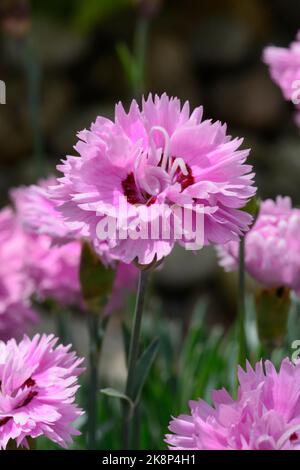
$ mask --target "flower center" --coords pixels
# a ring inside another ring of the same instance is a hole
[[[21,387],[22,389],[28,387],[32,387],[37,383],[30,377],[31,378],[27,379]]]
[[[133,205],[140,204],[146,204],[148,207],[156,202],[157,196],[151,195],[145,191],[139,191],[135,180],[133,172],[130,172],[122,183],[123,192],[126,197],[128,202]],[[172,183],[179,183],[181,186],[181,192],[191,185],[195,182],[192,172],[191,168],[185,163],[186,173],[185,175],[178,166],[174,175]]]
[[[122,186],[123,190],[128,202],[133,205],[138,204],[145,204],[149,206],[156,202],[156,196],[148,194],[145,190],[142,192],[138,190],[133,173],[132,172],[127,175],[126,179],[122,181]]]
[[[37,397],[37,392],[33,391],[30,391],[25,399],[21,404],[17,406],[17,409],[23,407],[23,406],[27,406],[32,400],[36,395]]]
[[[191,185],[195,183],[194,177],[192,173],[192,171],[189,165],[185,164],[186,172],[186,174],[183,173],[180,168],[177,168],[175,175],[175,181],[181,184],[181,192]]]
[[[149,135],[150,151],[150,155],[141,154],[136,161],[134,171],[128,174],[126,178],[122,182],[122,186],[124,194],[130,204],[145,204],[148,206],[156,202],[157,194],[168,184],[180,183],[181,188],[181,192],[191,185],[195,182],[192,170],[185,162],[183,158],[171,156],[169,150],[169,143],[170,139],[166,130],[162,127],[158,126],[154,126],[151,130]],[[158,132],[162,134],[164,138],[164,146],[162,150],[156,148],[153,138],[153,132]],[[153,165],[149,164],[150,160],[159,162]]]
[[[27,406],[38,393],[35,391],[31,390],[30,389],[28,394],[25,398],[15,409],[18,409],[24,406]],[[34,385],[35,387],[36,382],[30,377],[21,385],[20,389],[22,390],[25,388],[29,388],[31,389]],[[6,424],[13,417],[9,416],[0,420],[0,428]],[[1,387],[2,382],[0,380],[0,389]]]
[[[132,172],[127,175],[126,179],[122,181],[122,186],[124,193],[124,194],[127,198],[127,201],[131,204],[135,205],[136,204],[140,204],[146,202],[141,199],[141,196],[136,185],[136,184],[133,172]]]

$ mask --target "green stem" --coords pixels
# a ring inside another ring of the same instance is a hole
[[[33,144],[33,150],[34,162],[37,176],[40,177],[45,173],[44,163],[44,157],[43,140],[41,127],[40,104],[41,70],[29,35],[25,43],[25,66],[27,79],[28,97],[29,119],[32,132]]]
[[[60,339],[61,343],[66,345],[67,344],[71,343],[73,344],[71,337],[72,337],[69,330],[70,326],[70,316],[67,311],[61,310],[59,310],[55,312],[56,322],[56,326],[57,334]]]
[[[128,365],[128,372],[125,391],[126,395],[130,398],[133,398],[134,378],[135,370],[138,357],[141,326],[147,283],[148,283],[149,273],[148,271],[140,271],[139,278],[139,282],[137,296],[130,342]],[[128,449],[130,441],[132,416],[132,411],[128,405],[129,404],[124,404],[123,431],[125,449]],[[137,406],[136,402],[135,406]]]
[[[134,430],[134,432],[132,436],[132,447],[135,451],[140,449],[140,435],[141,419],[140,406],[137,405],[134,410],[134,414],[132,420],[132,427]]]
[[[145,90],[146,61],[147,51],[147,46],[149,26],[149,20],[141,15],[137,21],[134,42],[134,54],[137,68],[136,75],[133,85],[133,91],[136,98],[139,98]]]
[[[238,364],[243,367],[245,366],[247,357],[247,343],[245,329],[245,261],[244,238],[242,238],[240,242],[239,249],[239,282],[238,305]]]
[[[89,378],[89,388],[88,411],[88,450],[96,450],[97,436],[96,438],[97,430],[98,404],[99,387],[98,378],[98,366],[101,344],[101,339],[99,333],[99,315],[89,314],[88,317],[89,343],[90,343],[89,360],[90,371]]]
[[[264,288],[258,290],[256,296],[256,317],[257,329],[262,351],[262,356],[265,357],[271,358],[273,351],[277,348],[283,347],[287,332],[288,319],[290,310],[290,292],[288,288],[282,287],[270,289]]]

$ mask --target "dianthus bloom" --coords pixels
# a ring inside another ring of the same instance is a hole
[[[245,163],[250,150],[239,150],[243,139],[232,139],[226,133],[226,125],[208,120],[202,122],[202,108],[197,108],[190,115],[188,102],[181,108],[180,100],[164,96],[152,98],[151,94],[142,104],[141,110],[134,100],[127,115],[120,103],[116,107],[114,122],[99,116],[89,130],[78,133],[79,141],[75,147],[80,157],[69,156],[58,168],[64,176],[58,180],[58,185],[51,190],[52,197],[59,201],[59,208],[66,223],[72,227],[76,224],[88,227],[89,235],[100,254],[107,250],[111,258],[128,263],[134,261],[142,265],[148,265],[155,261],[159,262],[170,253],[177,240],[186,247],[188,243],[195,241],[195,223],[198,213],[202,211],[204,221],[198,232],[203,231],[203,244],[224,243],[237,238],[248,230],[251,219],[250,215],[241,210],[255,192],[251,167]],[[104,227],[106,221],[126,232],[119,236],[99,234],[99,224]],[[175,228],[185,208],[184,218],[190,216],[192,222],[188,227],[181,223],[182,235],[180,240]],[[155,221],[157,232],[153,235],[150,225]],[[165,231],[162,226],[171,228]]]
[[[26,266],[28,275],[35,285],[35,293],[38,300],[43,301],[50,299],[54,300],[60,305],[65,306],[80,305],[82,300],[81,293],[79,273],[81,246],[79,242],[70,242],[61,246],[53,246],[51,238],[44,236],[38,236],[32,235],[28,249],[29,257]]]
[[[60,214],[56,211],[52,201],[47,202],[44,192],[46,188],[42,185],[38,186],[23,187],[13,190],[11,194],[16,210],[16,216],[24,232],[27,242],[27,253],[25,263],[26,274],[34,282],[35,294],[39,301],[43,301],[49,298],[64,306],[81,304],[81,296],[79,272],[81,246],[78,240],[69,241],[73,238],[60,219]],[[40,219],[40,224],[38,227],[38,219]],[[49,231],[52,235],[45,234]],[[59,241],[59,245],[54,243]]]
[[[38,185],[18,188],[10,192],[14,202],[19,220],[27,234],[28,246],[27,244],[28,255],[26,265],[28,275],[34,283],[38,299],[42,301],[49,298],[53,299],[61,305],[79,305],[84,309],[84,304],[81,294],[79,274],[80,266],[81,244],[80,240],[87,238],[87,226],[82,224],[74,224],[72,228],[63,221],[62,214],[57,210],[58,202],[49,198],[49,188],[56,180],[51,177],[45,180],[41,180]],[[120,262],[116,268],[116,274],[111,298],[105,310],[106,315],[120,309],[124,304],[127,293],[135,289],[138,274],[138,270],[133,266],[128,266]],[[111,260],[104,255],[104,264],[109,264]]]
[[[248,362],[245,372],[240,367],[238,372],[239,384],[237,400],[233,400],[229,394],[223,389],[212,393],[213,407],[202,400],[188,402],[191,410],[191,415],[181,415],[170,422],[169,429],[173,434],[168,434],[165,439],[171,450],[300,450],[300,365],[295,365],[287,358],[282,361],[279,372],[277,372],[273,364],[269,361],[257,363],[253,370]]]
[[[28,255],[26,237],[19,225],[13,212],[10,208],[5,208],[0,211],[0,339],[5,340],[16,336],[23,335],[30,325],[36,321],[37,317],[34,311],[31,307],[31,297],[35,287],[23,268]]]
[[[79,367],[83,360],[76,357],[75,353],[69,351],[71,346],[56,346],[57,340],[53,335],[43,336],[36,335],[31,341],[26,335],[18,345],[13,338],[6,343],[0,342],[0,449],[5,449],[10,440],[16,441],[17,446],[28,446],[27,437],[36,438],[43,435],[63,447],[72,443],[72,435],[79,435],[79,431],[72,427],[72,423],[84,413],[74,404],[76,391],[79,387],[77,379],[84,369]]]
[[[299,30],[295,42],[292,42],[289,48],[276,47],[272,46],[266,47],[263,54],[263,60],[270,68],[270,73],[273,80],[281,89],[285,99],[293,102],[297,106],[298,112],[296,116],[296,122],[300,127],[300,57],[300,32]]]
[[[14,202],[24,228],[29,232],[50,236],[54,243],[60,245],[81,237],[85,232],[78,227],[71,227],[64,222],[62,215],[57,209],[59,204],[56,200],[49,198],[49,187],[56,183],[56,179],[51,176],[46,179],[40,180],[37,185],[24,186],[11,190],[11,196]]]
[[[246,270],[253,278],[266,287],[285,287],[299,291],[300,277],[300,241],[299,237],[300,225],[300,209],[292,208],[291,199],[288,197],[282,197],[278,196],[275,201],[269,199],[261,203],[260,211],[257,220],[249,232],[245,235],[245,266]],[[224,267],[226,271],[231,271],[236,270],[238,266],[239,250],[238,242],[231,242],[217,248],[220,265]]]

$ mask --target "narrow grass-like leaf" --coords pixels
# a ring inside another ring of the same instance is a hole
[[[141,393],[146,380],[159,348],[159,338],[155,338],[150,344],[142,354],[138,361],[136,369],[135,380],[133,384],[132,397],[133,401],[137,402]]]
[[[101,393],[110,397],[116,398],[127,401],[130,405],[132,408],[134,404],[132,401],[127,395],[120,391],[112,388],[107,388],[99,390]]]

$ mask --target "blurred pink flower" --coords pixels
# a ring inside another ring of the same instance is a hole
[[[79,229],[73,229],[63,221],[62,215],[57,209],[58,201],[49,198],[48,194],[49,188],[55,181],[53,177],[40,181],[38,185],[17,188],[11,191],[11,196],[14,202],[19,220],[27,234],[27,248],[29,256],[26,262],[27,272],[34,284],[38,300],[43,301],[49,298],[56,300],[61,305],[77,305],[84,309],[84,304],[81,295],[80,281],[79,277],[81,246],[80,239],[85,238],[87,227],[81,225]],[[124,306],[128,292],[135,289],[138,273],[137,267],[113,263],[116,273],[112,295],[108,304],[105,309],[106,315],[120,309]],[[110,260],[104,256],[104,262],[109,264]]]
[[[225,389],[212,392],[213,407],[201,400],[188,402],[191,410],[191,415],[181,415],[170,422],[169,429],[173,434],[167,434],[166,439],[170,449],[175,450],[187,449],[192,450],[300,450],[300,365],[295,365],[287,358],[282,361],[279,372],[277,372],[273,364],[269,361],[257,363],[253,370],[248,362],[245,371],[239,368],[238,374],[239,380],[238,399],[234,401]]]
[[[289,48],[276,47],[272,46],[266,47],[263,53],[263,60],[269,67],[271,76],[274,81],[281,89],[285,99],[294,103],[299,111],[297,113],[295,118],[297,125],[300,125],[300,50],[300,30],[296,37],[296,41],[290,44]],[[299,103],[295,102],[296,99]]]
[[[254,225],[245,236],[245,267],[247,272],[257,281],[267,287],[280,287],[284,286],[300,292],[300,210],[292,207],[291,198],[278,196],[275,201],[269,199],[261,203],[260,211],[257,219]],[[217,251],[219,258],[219,264],[227,271],[232,271],[238,269],[239,247],[238,242],[232,242],[217,247]]]
[[[39,301],[44,301],[48,299],[54,300],[61,306],[81,305],[82,300],[79,274],[81,247],[79,242],[74,241],[61,246],[53,246],[51,238],[44,236],[39,236],[32,234],[30,242],[28,246],[28,259],[26,263],[27,272],[29,277],[34,283],[36,296]]]
[[[80,238],[83,234],[79,228],[73,228],[65,223],[61,214],[57,209],[59,202],[49,197],[49,187],[56,184],[56,177],[50,177],[39,181],[37,185],[24,186],[11,190],[11,196],[17,209],[19,216],[24,227],[27,231],[43,235],[49,235],[55,244],[60,244]]]
[[[72,436],[81,434],[72,427],[73,422],[84,413],[74,403],[75,395],[78,388],[77,377],[85,370],[79,367],[83,360],[76,357],[75,353],[69,352],[71,345],[66,347],[61,345],[56,346],[57,340],[53,335],[45,336],[36,335],[31,341],[26,335],[18,345],[13,338],[6,343],[0,342],[0,449],[5,449],[10,440],[16,441],[17,446],[28,446],[27,437],[36,438],[40,436],[44,436],[63,447],[67,447],[72,441]]]
[[[12,210],[8,207],[0,210],[0,339],[4,340],[24,334],[30,325],[37,320],[37,316],[31,307],[31,302],[30,298],[34,291],[34,284],[27,275],[24,269],[24,264],[28,254],[26,237],[20,227]]]
[[[80,224],[88,229],[89,234],[100,254],[104,252],[114,259],[129,263],[136,261],[143,266],[161,260],[170,253],[176,241],[175,237],[165,238],[160,229],[157,239],[150,236],[146,239],[116,238],[108,237],[101,243],[96,232],[97,223],[108,218],[124,226],[124,221],[118,210],[123,203],[129,216],[125,223],[126,229],[135,232],[136,224],[131,225],[133,221],[151,220],[151,211],[157,210],[155,217],[162,223],[168,223],[171,228],[178,214],[174,208],[181,210],[183,206],[189,205],[193,221],[196,216],[196,209],[201,203],[204,207],[204,244],[229,242],[247,231],[252,217],[241,209],[255,192],[251,167],[245,164],[249,150],[238,150],[242,143],[242,139],[232,139],[226,133],[226,126],[218,122],[202,121],[202,108],[198,108],[190,115],[188,102],[181,108],[180,100],[163,95],[153,99],[151,95],[143,101],[141,110],[134,100],[127,115],[120,103],[116,107],[114,122],[99,116],[89,131],[85,130],[78,134],[80,140],[75,147],[80,157],[69,156],[58,168],[64,176],[58,180],[58,186],[51,190],[52,197],[59,201],[59,208],[67,224]],[[184,233],[181,242],[185,247],[191,235],[196,236],[190,233]]]
[[[81,295],[79,272],[81,248],[80,241],[74,240],[73,234],[65,227],[60,215],[55,209],[54,203],[46,197],[46,189],[47,181],[40,186],[20,187],[10,192],[16,209],[16,216],[21,227],[23,227],[27,242],[26,251],[25,269],[28,277],[33,282],[36,296],[39,301],[50,299],[54,300],[61,306],[80,305],[82,300]],[[59,241],[59,245],[54,243]]]

